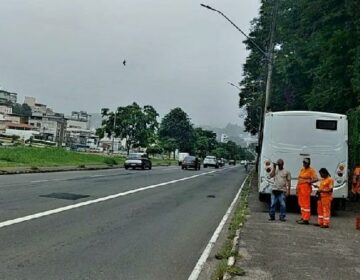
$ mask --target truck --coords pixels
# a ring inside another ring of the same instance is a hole
[[[178,165],[181,166],[183,161],[185,157],[189,156],[189,153],[185,152],[180,152],[178,155]]]
[[[267,200],[272,189],[274,182],[270,175],[274,167],[273,164],[280,158],[284,160],[284,168],[290,171],[291,175],[291,196],[296,196],[297,177],[302,166],[303,158],[307,157],[311,158],[311,166],[318,170],[325,167],[330,173],[334,181],[334,187],[333,196],[335,200],[345,200],[348,196],[348,123],[346,115],[332,113],[309,111],[283,111],[281,112],[270,112],[265,114],[264,122],[263,139],[258,164],[258,185],[259,199],[263,201]],[[316,189],[313,188],[312,196],[316,196]]]

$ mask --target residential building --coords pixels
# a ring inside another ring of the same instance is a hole
[[[34,113],[39,113],[45,115],[49,112],[47,111],[53,112],[51,109],[47,108],[47,105],[39,103],[37,103],[35,98],[33,97],[25,97],[24,103],[28,105],[31,109],[33,114]]]
[[[4,105],[0,105],[0,113],[5,114],[12,114],[12,107],[11,107]]]
[[[13,104],[15,104],[17,101],[17,93],[7,92],[9,91],[0,90],[0,104],[5,104],[11,102]]]
[[[32,114],[28,121],[29,125],[33,126],[35,130],[39,132],[38,137],[43,140],[52,141],[58,143],[61,147],[61,144],[64,140],[64,130],[66,126],[66,121],[63,114],[55,113],[52,115],[44,115],[38,112]]]
[[[220,142],[222,143],[226,143],[230,140],[229,139],[228,135],[223,133],[222,135],[221,133]]]

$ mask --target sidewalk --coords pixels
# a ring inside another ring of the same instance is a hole
[[[287,222],[281,222],[277,220],[273,222],[268,221],[268,214],[267,205],[258,201],[256,180],[255,179],[249,198],[250,216],[241,231],[240,236],[239,253],[240,257],[236,265],[247,271],[245,276],[232,278],[239,280],[262,279],[285,279],[322,279],[326,280],[339,279],[360,279],[360,231],[355,229],[355,217],[360,215],[360,203],[348,203],[346,211],[338,211],[337,217],[332,217],[330,229],[323,229],[309,225],[299,225],[295,222],[300,216],[296,213],[288,213]],[[316,217],[312,216],[312,221],[316,222]]]

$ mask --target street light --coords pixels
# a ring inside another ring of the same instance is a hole
[[[233,83],[232,82],[228,82],[228,84],[236,88],[240,91],[241,91],[241,88]]]
[[[199,4],[203,7],[210,10],[218,13],[222,16],[228,21],[241,33],[254,45],[265,58],[267,60],[268,66],[267,81],[266,86],[265,99],[264,114],[270,107],[270,98],[272,70],[273,66],[272,62],[273,58],[273,47],[274,49],[273,37],[275,26],[275,22],[274,22],[272,23],[270,41],[268,52],[266,52],[251,38],[244,32],[230,19],[222,12],[208,5],[203,4]],[[275,7],[274,11],[276,14],[277,8],[277,0],[275,0]],[[274,16],[274,21],[275,21],[275,17]]]
[[[238,114],[239,118],[245,118],[246,116],[246,112],[240,108],[240,113]],[[241,88],[233,83],[232,82],[228,82],[228,84],[236,88],[240,91],[241,91]]]

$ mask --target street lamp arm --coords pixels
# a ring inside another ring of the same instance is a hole
[[[236,88],[241,91],[241,88],[233,83],[232,82],[228,82],[228,84]]]
[[[268,61],[269,59],[268,54],[251,38],[244,32],[229,18],[223,13],[220,11],[215,9],[208,5],[203,4],[199,4],[203,7],[216,12],[223,16],[223,17],[228,21],[240,32],[258,49],[265,57]]]

